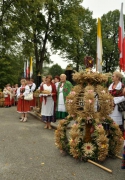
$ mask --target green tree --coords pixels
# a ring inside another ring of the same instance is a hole
[[[120,15],[119,10],[114,10],[116,11],[111,11],[106,14],[103,15],[101,19],[102,25],[102,34],[103,52],[103,72],[112,72],[116,70],[119,66],[119,58],[118,41],[118,35],[119,19]]]
[[[7,56],[7,55],[3,57],[0,57],[0,89],[3,89],[6,84],[10,83],[11,85],[14,84],[19,83],[20,79],[18,78],[23,76],[23,65],[20,63],[22,63],[19,59],[17,60],[18,57],[16,56],[17,57]]]
[[[79,67],[82,66],[83,66],[83,60],[86,55],[92,56],[95,60],[96,58],[96,41],[97,37],[96,24],[96,19],[93,19],[92,16],[92,12],[87,9],[81,9],[80,14],[79,12],[77,19],[78,17],[78,21],[79,27],[80,27],[82,31],[82,35],[81,37],[77,36],[77,35],[72,38],[70,38],[68,39],[66,44],[64,43],[63,43],[58,47],[63,50],[61,52],[62,57],[66,58],[69,63],[71,63],[71,62],[76,66],[76,70],[79,71]]]
[[[60,65],[56,64],[52,66],[52,68],[51,66],[49,70],[49,74],[51,74],[53,78],[58,75],[59,77],[60,75],[60,74],[64,73],[64,71],[61,67]]]
[[[22,49],[20,46],[20,37],[18,37],[19,34],[18,29],[16,29],[14,25],[15,21],[13,22],[12,16],[10,14],[10,9],[11,9],[14,2],[14,0],[4,0],[0,2],[0,11],[1,9],[0,18],[0,34],[1,32],[0,41],[0,88],[2,88],[8,83],[12,84],[19,83],[20,78],[23,76],[23,63],[22,61],[23,57],[21,53],[20,53]]]
[[[35,57],[36,63],[36,72],[42,72],[43,62],[45,61],[49,63],[50,61],[49,57],[50,55],[50,50],[49,46],[51,45],[51,50],[55,50],[59,49],[60,44],[62,44],[67,45],[68,41],[66,41],[70,38],[75,37],[75,36],[80,37],[82,33],[78,23],[78,19],[77,17],[79,13],[82,9],[80,3],[83,1],[79,0],[71,0],[67,1],[57,0],[56,1],[50,0],[34,0],[31,1],[27,0],[22,0],[20,1],[13,1],[6,15],[6,17],[10,19],[9,27],[8,30],[15,30],[15,36],[21,44],[20,46],[22,47],[22,52],[25,56],[26,57],[32,55],[36,56]],[[18,32],[17,36],[16,32]]]
[[[67,1],[57,0],[56,1],[52,0],[23,0],[19,1],[11,0],[5,0],[0,3],[1,15],[0,13],[1,30],[0,28],[1,34],[1,44],[0,49],[1,55],[1,66],[4,66],[4,58],[12,69],[21,71],[23,68],[24,61],[29,60],[29,56],[33,56],[35,60],[34,64],[36,65],[36,75],[39,71],[43,74],[42,70],[43,66],[43,62],[50,62],[50,45],[51,47],[51,51],[56,52],[59,48],[59,46],[64,47],[67,45],[69,39],[76,38],[74,37],[80,38],[82,34],[81,28],[79,26],[77,17],[79,13],[82,13],[83,9],[80,4],[83,0],[71,0]],[[4,74],[4,81],[2,84],[8,83],[9,77],[5,72]],[[7,66],[6,65],[4,70],[6,73]],[[20,78],[22,76],[19,72]],[[4,57],[9,57],[9,61],[7,58]],[[11,74],[13,73],[8,70]],[[17,72],[15,76],[17,77]],[[22,60],[22,63],[19,61]],[[17,58],[17,56],[21,56]],[[63,46],[60,45],[63,44]],[[15,62],[12,61],[15,60]],[[12,72],[15,73],[15,71]]]

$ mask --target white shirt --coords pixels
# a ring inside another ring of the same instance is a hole
[[[29,94],[30,90],[29,86],[27,84],[25,87],[25,90],[23,94],[24,96],[28,94]],[[21,96],[20,95],[20,90],[22,87],[22,86],[18,88],[17,91],[17,97]]]
[[[36,85],[37,84],[33,83],[30,85],[28,86],[31,87],[30,90],[32,92],[36,89]]]

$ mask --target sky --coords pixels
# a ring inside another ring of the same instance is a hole
[[[89,8],[89,10],[93,12],[93,18],[102,18],[100,17],[104,14],[106,14],[110,11],[113,11],[117,9],[120,11],[121,9],[121,4],[123,1],[123,14],[125,14],[125,1],[121,0],[83,0],[82,6],[85,8]],[[60,65],[61,65],[61,66],[64,70],[67,66],[68,65],[67,62],[63,61],[63,60],[60,56],[56,55],[52,55],[51,58],[52,62],[53,61],[55,62],[52,64],[56,64],[56,63]]]
[[[110,11],[113,11],[117,9],[120,10],[121,10],[121,4],[123,1],[123,12],[125,15],[125,1],[123,0],[83,0],[83,4],[82,2],[83,7],[88,8],[89,8],[89,10],[93,12],[93,17],[96,18],[102,18],[100,17],[104,14],[106,14]]]

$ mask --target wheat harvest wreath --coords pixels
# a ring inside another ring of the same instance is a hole
[[[70,93],[67,97],[66,102],[66,107],[69,115],[63,120],[60,120],[59,124],[55,133],[55,137],[56,145],[60,150],[60,152],[64,152],[70,154],[73,158],[78,159],[85,161],[104,161],[108,157],[112,157],[116,156],[120,153],[123,146],[123,140],[122,133],[117,124],[111,119],[109,115],[113,111],[112,101],[113,103],[113,98],[109,93],[105,85],[108,80],[108,75],[90,71],[80,71],[82,72],[77,72],[73,74],[73,80],[78,84],[74,87]],[[75,122],[71,127],[69,131],[67,128],[71,121]]]

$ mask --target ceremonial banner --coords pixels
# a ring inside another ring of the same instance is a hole
[[[124,24],[123,9],[123,2],[121,5],[120,17],[119,21],[119,25],[118,40],[118,46],[120,53],[119,62],[121,70],[125,71],[125,61],[124,63],[125,58],[124,55],[125,57],[125,52],[124,48],[125,48],[123,41],[124,41]]]
[[[27,59],[26,68],[26,78],[29,79],[29,74],[30,70],[29,67],[30,69],[29,65],[29,61]]]
[[[32,78],[33,72],[33,65],[32,56],[30,59],[30,78]]]
[[[96,71],[100,72],[101,74],[102,70],[102,53],[103,55],[102,46],[102,42],[101,29],[101,25],[100,18],[98,18],[97,31],[97,56],[96,67]]]

